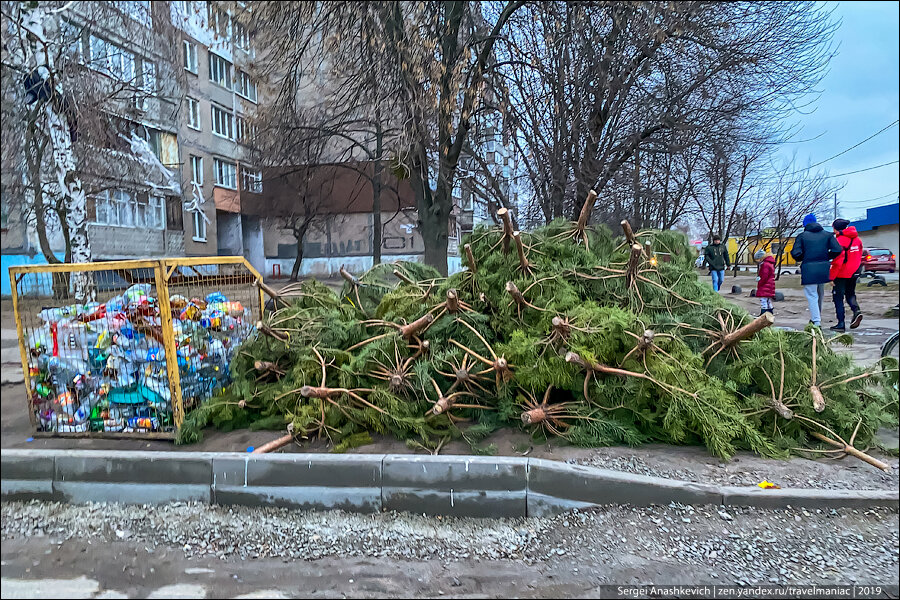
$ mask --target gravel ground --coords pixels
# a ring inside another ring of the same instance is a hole
[[[176,549],[189,559],[269,559],[316,561],[365,557],[375,560],[437,561],[461,574],[492,561],[513,561],[525,567],[564,568],[567,578],[589,578],[592,585],[619,583],[672,583],[654,578],[667,566],[690,582],[754,584],[837,584],[864,583],[897,585],[898,581],[898,513],[890,510],[767,510],[751,508],[694,507],[675,504],[643,508],[611,506],[544,519],[477,520],[390,513],[367,515],[211,506],[195,503],[178,503],[160,506],[78,505],[35,502],[2,504],[2,538],[6,547],[10,541],[46,538],[62,543],[68,539],[93,544],[129,542],[153,552],[153,548]]]
[[[900,459],[880,454],[875,455],[892,468],[887,473],[849,457],[839,460],[811,460],[794,458],[788,461],[767,459],[741,453],[727,463],[693,453],[677,452],[674,447],[670,452],[645,451],[641,448],[609,448],[596,450],[589,456],[565,460],[567,463],[591,466],[643,475],[701,483],[737,486],[753,486],[766,479],[785,488],[845,489],[862,490],[896,490],[900,485]]]

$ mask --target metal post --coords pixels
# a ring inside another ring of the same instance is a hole
[[[181,427],[184,417],[184,409],[178,364],[177,350],[175,342],[171,307],[166,276],[167,265],[165,260],[159,260],[154,269],[155,280],[160,313],[161,325],[166,361],[166,366],[170,389],[172,394],[172,405],[176,430]]]
[[[11,294],[19,348],[23,372],[25,388],[27,396],[28,410],[28,414],[33,433],[37,431],[37,420],[35,414],[31,381],[28,361],[23,329],[23,323],[19,313],[17,284],[19,271],[14,268],[10,268],[9,273],[11,288]]]

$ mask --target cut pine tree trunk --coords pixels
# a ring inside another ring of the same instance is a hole
[[[773,315],[767,312],[756,318],[748,324],[723,337],[722,340],[722,346],[726,348],[730,347],[743,340],[753,336],[760,331],[774,324],[775,319]]]
[[[471,244],[465,244],[464,249],[466,255],[469,271],[474,275],[477,271],[476,264],[474,258],[471,248]]]
[[[886,472],[890,472],[890,466],[874,458],[850,445],[832,439],[818,432],[809,432],[812,436],[837,448],[861,460]]]
[[[500,208],[496,213],[502,222],[503,232],[502,245],[504,254],[508,254],[513,235],[513,228],[508,209],[504,208]]]
[[[269,453],[279,449],[287,445],[292,441],[293,437],[291,434],[288,434],[252,450],[252,453]]]
[[[579,237],[584,236],[585,231],[598,195],[594,190],[590,190],[580,212],[576,225],[576,232]]]
[[[626,240],[630,246],[636,244],[636,238],[631,227],[629,222],[626,220],[622,220],[620,224],[623,230]]]

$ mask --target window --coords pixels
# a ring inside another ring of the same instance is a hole
[[[251,53],[250,40],[249,32],[246,27],[246,26],[234,20],[234,29],[235,45],[246,52]]]
[[[209,79],[227,89],[232,90],[232,63],[211,52],[209,54]]]
[[[197,45],[189,40],[183,40],[183,52],[184,66],[186,70],[194,74],[198,74],[198,62]]]
[[[152,25],[151,4],[149,0],[142,1],[121,1],[117,2],[118,9],[133,19],[147,26]]]
[[[217,8],[214,2],[207,2],[207,16],[209,26],[217,37],[222,38],[227,41],[231,41],[232,35],[232,22],[230,16],[225,12]]]
[[[197,185],[202,186],[204,182],[203,169],[203,162],[202,157],[191,155],[190,158],[192,183],[196,183]]]
[[[247,145],[252,144],[253,140],[257,137],[258,130],[256,126],[250,123],[243,117],[237,115],[236,120],[236,127],[237,141]]]
[[[216,135],[230,139],[234,139],[234,119],[233,114],[215,105],[211,105],[212,121],[212,130]]]
[[[214,166],[215,184],[223,188],[237,190],[236,164],[216,158],[214,161]]]
[[[165,228],[165,218],[163,197],[159,196],[149,196],[149,199],[146,203],[139,201],[135,204],[135,220],[136,226],[142,228],[160,230]]]
[[[101,38],[91,35],[89,44],[90,56],[90,67],[124,82],[132,82],[135,77],[135,55]]]
[[[140,197],[133,192],[125,190],[107,190],[95,197],[95,215],[94,220],[95,224],[123,227],[153,229],[164,229],[166,221],[165,204],[161,196],[151,196],[146,199]]]
[[[192,212],[193,228],[193,241],[206,242],[206,223],[201,212],[199,211]]]
[[[238,70],[236,77],[236,92],[241,96],[255,103],[257,102],[257,86],[248,73]]]
[[[166,229],[174,231],[183,231],[184,227],[183,216],[183,207],[182,198],[175,196],[171,196],[166,199]]]
[[[81,36],[82,28],[66,20],[61,20],[61,32],[62,42],[66,49],[67,54],[74,60],[79,63],[83,63],[82,38]]]
[[[156,72],[156,65],[152,62],[148,60],[142,60],[141,67],[141,87],[147,94],[154,95],[156,94],[157,81]]]
[[[461,209],[464,211],[473,211],[473,195],[470,190],[466,190],[463,196],[461,204]]]
[[[262,175],[261,171],[243,167],[241,170],[242,178],[242,190],[253,193],[262,193]]]
[[[188,126],[197,130],[201,130],[200,111],[199,101],[191,97],[187,97],[188,117]]]

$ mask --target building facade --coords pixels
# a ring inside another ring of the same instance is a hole
[[[255,129],[249,119],[260,99],[260,91],[249,71],[254,54],[247,29],[217,2],[140,2],[76,3],[56,17],[47,30],[50,38],[69,47],[69,59],[91,74],[101,103],[103,137],[79,141],[78,167],[87,191],[88,234],[93,260],[107,260],[174,256],[245,255],[257,268],[265,268],[261,222],[258,216],[241,214],[242,198],[262,193],[262,173],[247,160]],[[17,209],[25,201],[22,190],[6,185],[20,170],[16,157],[4,169],[2,224],[3,267],[47,262],[39,241],[32,211]],[[65,242],[58,221],[46,227],[50,249],[57,258],[64,259]]]
[[[93,259],[102,260],[182,255],[185,248],[181,218],[183,199],[179,178],[178,119],[179,82],[167,50],[171,26],[165,3],[137,2],[94,3],[74,3],[45,23],[45,29],[66,67],[66,83],[79,88],[66,90],[68,98],[101,105],[69,117],[74,149],[87,198],[87,230]],[[35,216],[38,209],[31,182],[39,178],[46,188],[45,195],[54,193],[52,165],[44,162],[36,176],[25,167],[24,143],[4,166],[3,223],[2,250],[4,266],[45,262],[48,251],[60,259],[65,258],[65,241],[57,214],[41,211],[46,223],[46,240],[38,239]],[[6,99],[24,104],[25,98]]]
[[[259,270],[265,269],[261,219],[242,210],[242,202],[260,195],[263,189],[262,171],[250,162],[250,149],[256,132],[251,117],[262,98],[260,86],[251,74],[254,51],[248,29],[217,2],[172,2],[172,19],[181,33],[180,45],[181,65],[186,79],[180,117],[181,182],[185,192],[185,253],[189,256],[216,255],[244,255]]]
[[[900,203],[891,204],[867,209],[866,218],[851,223],[857,230],[866,248],[886,248],[896,255],[900,249]]]

